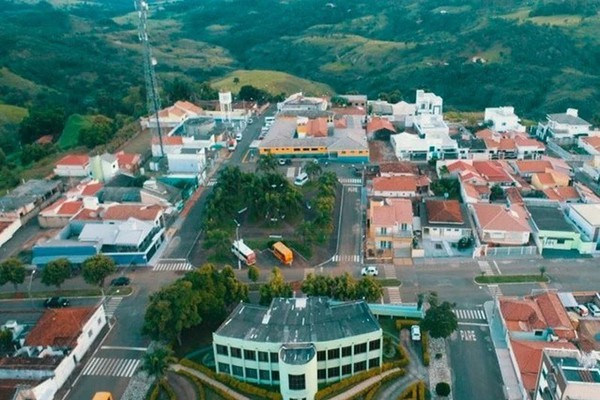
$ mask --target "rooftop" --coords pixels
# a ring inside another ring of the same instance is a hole
[[[590,123],[584,120],[576,115],[574,115],[567,113],[557,113],[555,114],[548,114],[548,119],[560,124],[575,125],[591,125]]]
[[[573,204],[569,207],[574,211],[586,220],[590,224],[596,226],[600,226],[600,204]]]
[[[415,192],[421,187],[427,186],[430,184],[430,180],[425,176],[399,175],[401,176],[379,177],[373,178],[373,191],[392,191]]]
[[[560,208],[556,207],[532,206],[526,206],[535,224],[539,230],[569,232],[577,232],[573,226],[569,223],[567,221],[563,213]]]
[[[435,224],[455,224],[462,225],[465,221],[460,203],[456,200],[427,200],[425,203],[427,214],[427,222]]]
[[[311,297],[307,298],[275,298],[269,307],[240,303],[227,319],[217,330],[214,335],[224,337],[229,337],[251,341],[278,343],[310,343],[336,340],[362,334],[379,331],[381,328],[364,301],[333,303],[328,298],[320,297]]]
[[[371,224],[379,226],[390,226],[403,224],[412,225],[413,220],[412,203],[409,199],[386,199],[383,201],[376,201],[372,200],[370,209],[371,213]]]
[[[477,203],[470,205],[473,207],[478,223],[483,230],[490,230],[514,232],[532,232],[528,223],[525,210],[520,205],[512,205],[508,207],[498,204],[491,204]]]
[[[61,182],[57,180],[38,180],[34,179],[26,182],[13,189],[9,194],[0,198],[0,210],[4,212],[16,210],[24,206],[34,202],[41,198],[58,189],[61,184]]]
[[[382,118],[375,117],[377,118],[372,118],[368,123],[366,128],[368,133],[376,132],[380,130],[388,130],[393,132],[396,133],[396,130],[392,123],[389,120]]]
[[[75,347],[78,338],[81,333],[82,327],[95,312],[96,307],[68,307],[70,308],[47,309],[26,337],[25,341],[25,345],[30,346],[56,346]]]
[[[79,241],[84,242],[100,242],[103,246],[107,245],[122,246],[139,246],[148,236],[154,228],[154,225],[134,218],[130,218],[124,222],[112,224],[96,224],[98,223],[85,224],[79,236]]]
[[[90,160],[88,155],[82,154],[76,155],[78,154],[69,154],[64,157],[58,161],[56,163],[57,167],[62,165],[67,166],[83,166],[88,165]]]
[[[387,162],[379,164],[379,170],[381,174],[396,174],[401,175],[399,174],[412,175],[419,175],[419,167],[415,164],[411,162],[404,162],[401,161],[397,162]]]

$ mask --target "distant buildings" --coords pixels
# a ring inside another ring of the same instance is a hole
[[[490,128],[496,132],[502,133],[510,131],[517,132],[525,132],[525,127],[520,124],[520,119],[514,112],[514,107],[495,107],[491,108],[485,108],[484,115],[484,122],[490,123]]]
[[[536,134],[541,139],[546,140],[551,138],[556,139],[576,139],[582,136],[589,136],[591,127],[591,124],[578,116],[578,110],[569,108],[565,113],[547,114],[545,122],[539,122],[537,127]]]

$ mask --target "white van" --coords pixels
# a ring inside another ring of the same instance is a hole
[[[302,186],[308,182],[308,176],[304,171],[297,176],[296,177],[294,181],[294,185],[298,186]]]

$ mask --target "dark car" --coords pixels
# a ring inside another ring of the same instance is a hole
[[[130,278],[123,276],[111,280],[111,286],[126,286],[130,284]]]
[[[45,300],[44,305],[47,308],[60,308],[67,307],[70,305],[70,301],[68,299],[61,297],[52,297]]]

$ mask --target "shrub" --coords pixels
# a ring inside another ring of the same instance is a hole
[[[160,381],[160,387],[167,395],[169,400],[177,400],[177,397],[173,389],[168,383],[166,379],[164,379]]]
[[[160,393],[161,388],[159,384],[157,383],[155,384],[154,384],[148,397],[146,397],[150,400],[158,400]]]
[[[404,320],[397,320],[396,323],[396,328],[399,330],[405,329],[409,329],[413,325],[419,325],[421,321],[419,320],[406,319]]]
[[[428,344],[429,336],[427,331],[423,331],[425,332],[422,332],[421,341],[422,347],[423,363],[425,366],[429,366],[430,362],[430,356],[428,348]]]
[[[211,390],[218,394],[222,399],[227,400],[237,400],[233,396],[224,391],[219,388],[201,380],[196,376],[184,370],[180,370],[178,373],[181,375],[186,377],[190,379],[195,383],[197,388],[199,388],[198,392],[199,394],[199,400],[205,400],[206,396],[205,397],[204,386],[205,384],[211,388]]]
[[[430,365],[430,357],[428,352],[425,352],[423,355],[423,363],[426,367]]]
[[[450,386],[448,383],[444,382],[440,382],[436,384],[435,391],[437,395],[442,396],[447,396],[450,394],[451,390]]]

